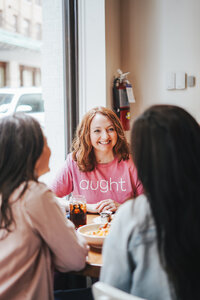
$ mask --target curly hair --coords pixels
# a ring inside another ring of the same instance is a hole
[[[103,107],[95,107],[87,112],[84,116],[81,122],[78,126],[76,132],[75,137],[72,143],[72,156],[75,162],[76,161],[80,171],[86,172],[94,170],[96,163],[96,159],[90,137],[90,126],[92,121],[96,114],[101,114],[107,117],[112,123],[114,127],[117,134],[117,142],[113,149],[114,156],[117,156],[119,162],[122,160],[129,160],[129,148],[122,126],[120,121],[116,114],[110,109]]]

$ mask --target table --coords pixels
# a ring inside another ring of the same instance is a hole
[[[82,270],[78,272],[75,273],[79,275],[87,276],[95,278],[99,278],[100,271],[102,264],[102,256],[101,249],[90,247],[89,254],[88,252],[88,257],[86,267]],[[100,215],[96,214],[87,214],[87,224],[89,224],[93,223],[93,219],[98,216]]]
[[[85,275],[88,276],[94,277],[98,278],[100,273],[100,271],[102,264],[102,249],[98,249],[96,248],[90,247],[90,250],[88,256],[87,265],[86,267],[87,273],[91,274],[89,275]],[[87,214],[87,224],[93,223],[93,219],[98,216],[100,216],[97,214]]]

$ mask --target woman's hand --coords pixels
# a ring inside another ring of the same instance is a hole
[[[94,204],[87,204],[87,212],[92,213],[98,213],[97,209],[96,208],[97,204],[96,203]]]
[[[120,204],[111,199],[105,199],[107,200],[103,200],[97,203],[96,208],[98,212],[99,213],[103,211],[108,210],[114,212],[116,211]]]

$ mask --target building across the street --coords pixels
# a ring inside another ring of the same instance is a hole
[[[42,35],[42,0],[0,0],[0,87],[9,87],[32,86],[41,86],[41,57]]]

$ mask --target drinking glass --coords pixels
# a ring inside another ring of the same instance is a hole
[[[86,205],[86,201],[85,196],[81,195],[75,195],[71,196],[69,201],[70,211],[70,219],[74,224],[76,228],[80,227],[81,226],[86,225],[86,211],[87,213]]]

